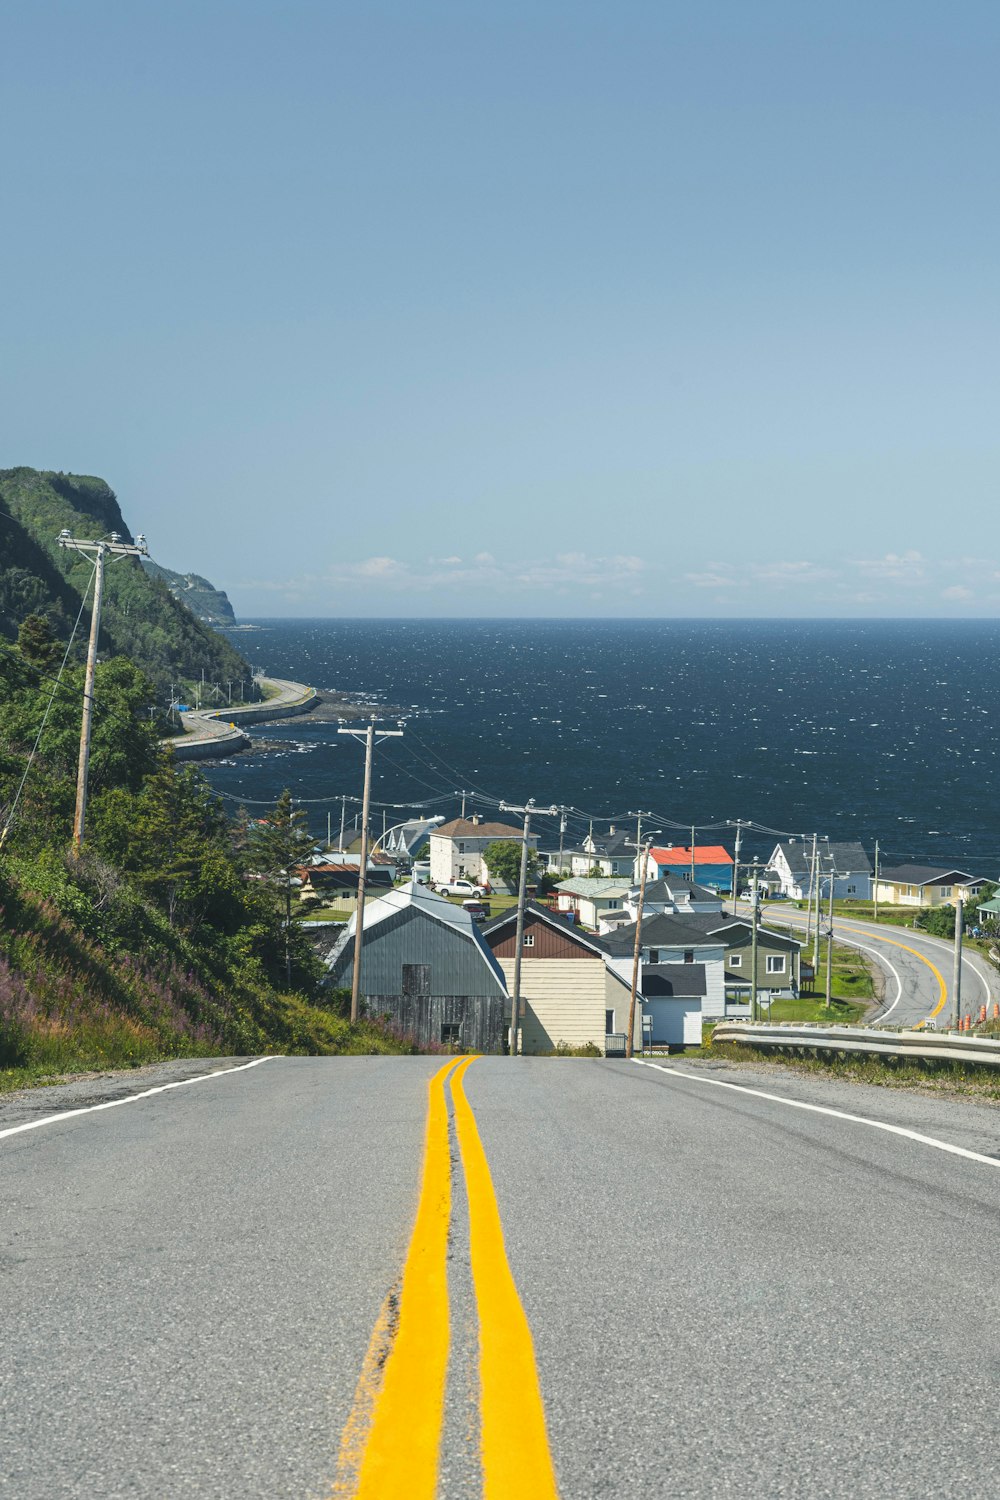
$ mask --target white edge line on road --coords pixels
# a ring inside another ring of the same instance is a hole
[[[890,970],[897,983],[897,995],[892,1004],[875,1019],[880,1022],[894,1010],[901,1000],[903,992],[903,986],[900,974],[890,960],[883,955],[880,951],[855,941],[848,945],[873,955],[879,963]]]
[[[906,1128],[855,1115],[829,1107],[812,1104],[741,1085],[678,1070],[633,1057],[632,1061],[681,1079],[737,1091],[769,1101],[866,1126],[915,1141],[947,1153],[1000,1168],[1000,1160],[923,1134]]]
[[[160,1093],[232,1074],[257,1066],[282,1054],[271,1054],[231,1068],[217,1070],[188,1079],[180,1080],[151,1088],[136,1094],[98,1104],[65,1111],[0,1131],[0,1140],[24,1132],[93,1112],[105,1110],[147,1098]]]

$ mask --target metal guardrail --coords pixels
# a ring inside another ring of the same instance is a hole
[[[939,1033],[911,1030],[894,1031],[856,1027],[831,1027],[785,1023],[764,1026],[721,1023],[714,1028],[712,1041],[736,1043],[756,1049],[811,1054],[821,1057],[842,1054],[867,1054],[876,1056],[967,1063],[1000,1068],[1000,1037],[975,1037],[960,1033]]]

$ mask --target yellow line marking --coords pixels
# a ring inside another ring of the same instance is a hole
[[[435,1500],[450,1333],[446,1259],[451,1206],[450,1153],[444,1081],[458,1059],[445,1064],[430,1080],[422,1176],[418,1207],[403,1272],[395,1336],[382,1314],[375,1325],[356,1393],[355,1406],[344,1429],[333,1494],[365,1500]]]
[[[547,1436],[544,1411],[530,1329],[507,1260],[501,1219],[490,1172],[473,1113],[464,1092],[463,1077],[474,1058],[463,1061],[450,1081],[469,1204],[471,1265],[479,1319],[481,1436],[485,1500],[557,1500],[558,1493]]]
[[[357,1492],[360,1468],[373,1417],[375,1405],[382,1388],[384,1367],[395,1337],[398,1320],[398,1284],[386,1297],[375,1324],[356,1387],[352,1409],[343,1431],[332,1496],[354,1496]]]
[[[901,949],[916,957],[929,967],[937,980],[939,987],[939,1001],[926,1019],[932,1019],[941,1013],[945,1006],[948,994],[946,983],[940,971],[932,961],[913,947],[898,941],[883,937],[866,929],[860,929],[841,923],[839,930],[853,932]],[[923,1025],[922,1021],[917,1024],[916,1030]]]

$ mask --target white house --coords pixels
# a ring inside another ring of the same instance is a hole
[[[832,842],[824,838],[817,841],[818,875],[819,889],[825,897],[829,896],[831,874],[834,880],[834,899],[870,900],[872,895],[873,861],[858,841]],[[777,843],[766,868],[774,874],[782,894],[792,900],[808,900],[811,886],[812,842],[811,838],[786,840]]]
[[[603,917],[623,910],[629,894],[629,881],[611,878],[593,878],[584,876],[563,880],[555,886],[559,912],[572,913],[579,922],[588,927],[597,928]]]
[[[699,1012],[709,1019],[726,1015],[725,977],[726,942],[722,935],[707,932],[704,926],[686,921],[684,917],[671,914],[644,915],[641,930],[641,961],[644,972],[647,966],[696,965],[704,969],[704,988]],[[608,934],[602,940],[608,949],[612,966],[631,984],[631,971],[635,942],[635,922]]]
[[[456,819],[433,830],[429,835],[430,857],[430,879],[436,884],[447,883],[460,878],[467,878],[476,883],[489,883],[489,874],[482,857],[487,847],[495,841],[512,840],[522,843],[523,828],[496,822],[484,822],[477,813],[469,819]],[[537,846],[537,835],[531,834],[528,842],[533,851]]]
[[[651,881],[647,879],[643,900],[643,914],[721,914],[723,907],[721,895],[714,889],[671,878]],[[640,886],[632,886],[623,905],[634,923],[637,919],[640,894]]]

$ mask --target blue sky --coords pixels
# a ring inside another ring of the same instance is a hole
[[[0,154],[3,185],[2,466],[21,464],[103,475],[165,566],[206,573],[245,615],[992,615],[1000,602],[1000,543],[996,535],[1000,334],[997,269],[1000,6],[975,0],[553,3],[267,3],[11,0],[0,40]]]

